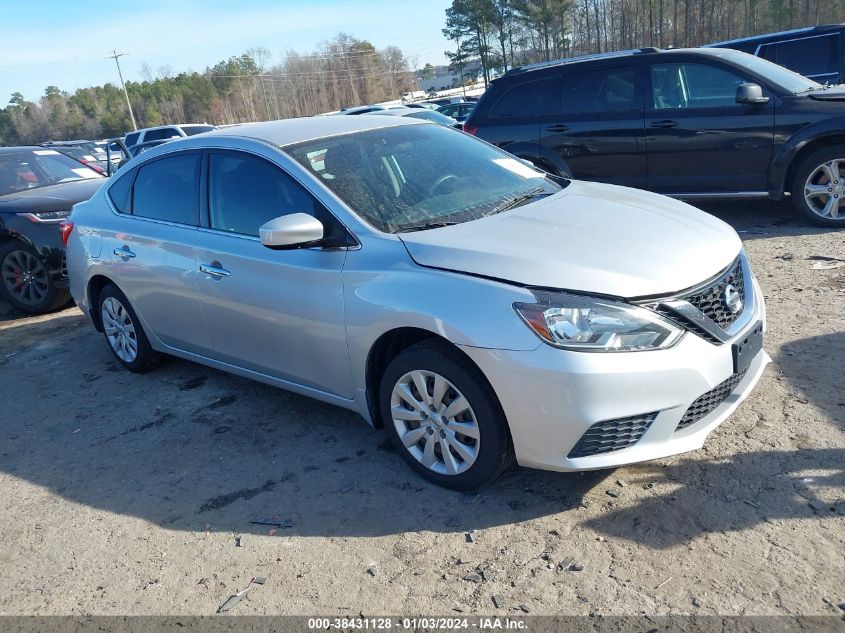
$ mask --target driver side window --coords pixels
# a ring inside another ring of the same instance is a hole
[[[245,235],[258,237],[260,226],[277,217],[300,212],[309,214],[323,221],[327,214],[320,203],[296,181],[277,167],[266,160],[253,155],[235,152],[211,153],[209,157],[208,183],[210,221],[210,228]]]
[[[736,100],[736,91],[738,86],[748,80],[732,72],[715,66],[693,63],[654,64],[651,69],[651,77],[653,101],[653,108],[657,110],[672,109],[690,109],[716,107],[738,107]]]

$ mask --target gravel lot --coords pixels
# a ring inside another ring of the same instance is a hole
[[[769,323],[766,347],[774,359],[753,396],[711,436],[704,450],[667,460],[589,474],[558,474],[518,469],[474,495],[445,491],[419,480],[388,447],[385,436],[346,411],[176,359],[144,377],[125,372],[112,358],[101,337],[76,308],[37,318],[22,318],[0,303],[0,614],[210,614],[255,576],[268,577],[231,611],[237,614],[454,614],[590,614],[836,614],[845,595],[845,267],[817,270],[818,256],[845,260],[845,231],[817,230],[792,219],[786,208],[758,204],[709,208],[739,229],[768,299]]]

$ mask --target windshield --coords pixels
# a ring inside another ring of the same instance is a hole
[[[534,197],[556,193],[562,188],[541,172],[510,155],[468,135],[438,125],[420,124],[389,127],[305,142],[285,148],[299,163],[314,174],[368,223],[383,231],[392,233],[429,228],[434,225],[468,222],[529,201]]]
[[[820,84],[777,64],[753,55],[731,50],[723,54],[726,59],[768,79],[790,92],[794,94],[823,88]]]
[[[66,182],[103,177],[99,173],[77,161],[53,149],[40,149],[38,150],[24,150],[0,153],[0,195]]]

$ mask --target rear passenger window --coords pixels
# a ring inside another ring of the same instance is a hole
[[[261,158],[247,154],[237,153],[214,153],[209,156],[209,200],[211,228],[245,235],[258,236],[260,226],[277,217],[300,212],[325,220],[325,212],[318,201],[298,183],[276,166]]]
[[[640,100],[640,93],[636,85],[635,70],[630,67],[623,67],[568,74],[562,83],[560,112],[571,114],[593,114],[609,112],[621,112],[641,109]]]
[[[116,181],[108,189],[108,195],[117,210],[121,213],[127,214],[131,213],[131,201],[130,196],[132,184],[135,177],[135,169],[118,177]]]
[[[548,105],[551,101],[550,97],[554,92],[557,81],[555,77],[529,82],[516,84],[507,89],[491,108],[488,115],[492,118],[525,117],[536,116],[548,113]]]
[[[156,160],[139,167],[133,190],[132,214],[136,216],[167,221],[181,224],[198,225],[198,154],[192,152]]]

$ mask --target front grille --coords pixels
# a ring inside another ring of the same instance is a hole
[[[720,345],[723,341],[709,332],[694,321],[687,318],[682,314],[667,308],[662,305],[657,305],[654,309],[657,313],[669,320],[674,322],[679,326],[695,334],[716,345]]]
[[[744,277],[740,258],[722,275],[707,287],[683,298],[702,312],[724,330],[734,323],[742,312],[742,308],[736,314],[730,311],[725,300],[725,290],[728,285],[733,285],[742,297],[744,297]]]
[[[699,421],[709,414],[725,401],[745,376],[746,370],[733,375],[713,389],[707,392],[694,401],[685,413],[676,428],[676,431],[684,429]]]
[[[567,458],[574,458],[590,456],[624,449],[636,443],[650,426],[657,416],[657,412],[636,416],[607,420],[594,424],[588,429],[569,453]]]

